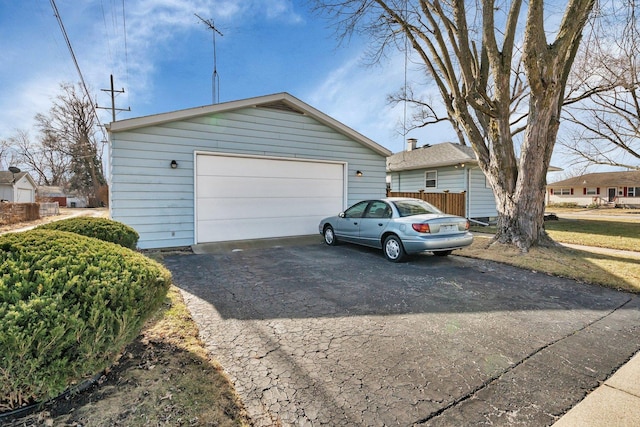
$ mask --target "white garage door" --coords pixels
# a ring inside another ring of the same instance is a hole
[[[344,164],[267,158],[197,154],[196,159],[196,243],[306,235],[317,233],[317,225],[322,218],[336,214],[343,209],[344,191]]]

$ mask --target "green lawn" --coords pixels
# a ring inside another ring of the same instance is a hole
[[[534,247],[525,255],[511,247],[495,243],[490,245],[490,235],[495,233],[495,227],[481,227],[473,226],[472,231],[485,234],[477,234],[473,245],[456,252],[460,255],[497,261],[536,271],[544,272],[558,276],[571,278],[576,280],[634,292],[640,292],[640,259],[619,254],[600,254],[563,247],[543,248]],[[547,221],[544,226],[550,236],[556,242],[640,252],[640,221],[621,217],[617,219],[591,218],[570,219],[562,218],[557,221]]]
[[[545,221],[545,228],[551,238],[558,242],[615,249],[620,250],[640,251],[640,220],[634,220],[622,217],[618,220],[584,218],[586,219],[568,219],[562,218],[557,221]],[[486,227],[472,225],[471,230],[475,232],[495,234],[496,228],[492,226]]]
[[[640,221],[632,221],[623,218],[619,220],[589,219],[561,219],[557,221],[549,221],[545,222],[545,227],[550,237],[559,242],[624,250],[636,251],[640,251]]]

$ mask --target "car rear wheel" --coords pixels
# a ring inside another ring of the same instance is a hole
[[[325,243],[331,246],[335,246],[338,242],[333,229],[331,226],[325,226],[323,234]]]
[[[451,254],[452,252],[452,250],[446,250],[442,251],[435,251],[432,253],[436,256],[447,256]]]
[[[399,262],[403,260],[406,254],[401,241],[396,235],[390,235],[384,240],[383,249],[385,256],[389,261],[394,262]]]

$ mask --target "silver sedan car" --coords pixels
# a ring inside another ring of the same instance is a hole
[[[447,256],[454,250],[470,245],[474,239],[469,230],[469,223],[467,219],[458,216],[446,214],[430,204],[421,200],[409,198],[385,198],[386,199],[360,201],[335,217],[324,218],[319,225],[319,231],[328,245],[335,245],[340,241],[349,242],[382,249],[387,259],[393,262],[400,262],[409,254],[430,251],[439,256]]]

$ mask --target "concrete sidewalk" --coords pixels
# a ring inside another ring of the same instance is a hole
[[[628,363],[624,365],[613,375],[561,418],[553,425],[559,427],[574,427],[627,426],[631,427],[640,425],[640,353],[637,353]]]

